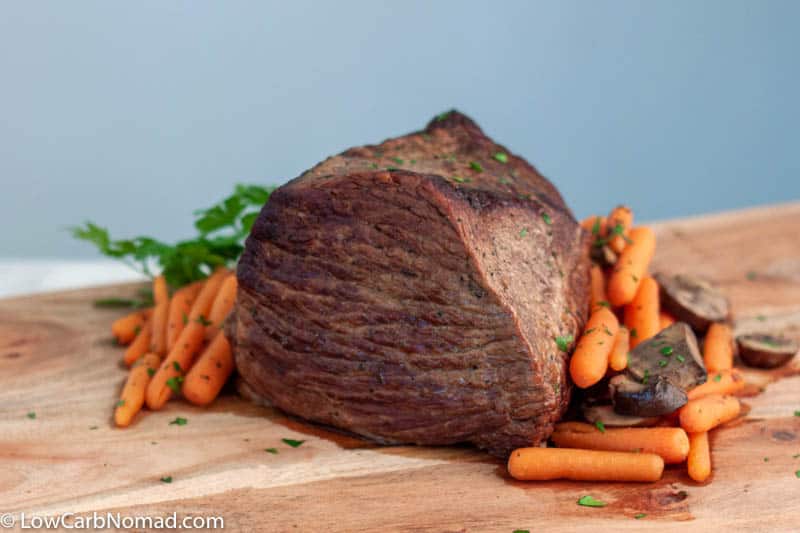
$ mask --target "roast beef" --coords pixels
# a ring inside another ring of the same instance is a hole
[[[454,111],[435,117],[423,131],[350,150],[328,159],[275,191],[255,222],[238,267],[239,288],[236,314],[228,327],[239,372],[249,389],[288,413],[385,443],[447,444],[469,442],[500,456],[517,447],[534,445],[547,438],[568,404],[567,352],[586,319],[588,295],[589,235],[577,224],[556,188],[527,162],[489,139],[472,120]]]

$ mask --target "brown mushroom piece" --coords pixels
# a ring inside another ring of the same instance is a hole
[[[674,316],[679,321],[686,322],[698,333],[704,333],[712,322],[723,322],[727,320],[730,312],[730,303],[725,295],[706,281],[696,276],[686,274],[668,275],[661,273],[653,275],[660,287],[660,301],[663,308]]]
[[[663,330],[653,337],[639,344],[630,352],[628,365],[626,371],[634,380],[641,381],[648,377],[662,376],[669,379],[676,386],[682,389],[687,390],[703,383],[707,380],[707,374],[695,334],[689,326],[682,322],[677,322]]]
[[[605,427],[647,427],[655,425],[659,421],[659,417],[647,417],[622,415],[614,411],[613,405],[602,405],[588,406],[584,405],[582,409],[583,417],[590,423],[595,424],[598,422],[602,423]]]
[[[688,399],[685,391],[672,383],[669,379],[663,376],[655,376],[642,381],[635,381],[629,375],[621,374],[611,379],[609,384],[614,404],[613,408],[616,413],[629,416],[650,417],[665,415],[673,412],[687,403]]]
[[[771,369],[784,365],[793,358],[800,348],[794,340],[767,334],[747,334],[736,337],[740,357],[747,365],[758,368]]]

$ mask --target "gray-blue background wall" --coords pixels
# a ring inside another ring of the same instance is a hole
[[[283,183],[332,153],[420,128],[436,113],[455,106],[473,117],[492,137],[530,160],[556,183],[578,216],[605,211],[620,201],[632,205],[640,218],[655,219],[799,199],[800,1],[564,1],[558,2],[366,1],[292,2],[3,2],[0,15],[0,257],[91,256],[94,250],[69,238],[63,227],[89,219],[105,224],[117,235],[150,234],[172,240],[191,233],[191,212],[224,196],[235,182]]]

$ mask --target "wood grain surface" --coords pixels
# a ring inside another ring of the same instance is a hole
[[[690,481],[682,466],[669,467],[662,481],[651,484],[585,483],[569,482],[523,483],[510,480],[503,464],[469,447],[382,447],[293,420],[267,407],[256,406],[230,391],[209,409],[199,409],[175,400],[162,412],[141,414],[132,427],[120,431],[111,424],[112,409],[126,374],[120,362],[123,351],[110,340],[109,324],[123,312],[93,308],[94,298],[132,294],[136,286],[126,285],[0,300],[0,513],[54,514],[118,511],[125,515],[222,516],[229,531],[515,531],[603,531],[607,530],[710,531],[800,530],[800,415],[800,363],[774,371],[747,371],[751,391],[764,393],[744,399],[751,409],[747,417],[712,433],[713,479],[702,486]],[[738,331],[781,329],[800,339],[800,202],[658,224],[657,269],[697,273],[713,280],[732,298]],[[576,506],[577,498],[587,494],[608,502],[603,509]],[[296,449],[282,442],[284,438],[306,441]],[[189,419],[186,426],[169,424],[177,415]],[[172,484],[159,481],[172,475]]]

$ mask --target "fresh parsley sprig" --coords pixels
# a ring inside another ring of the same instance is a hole
[[[194,225],[199,234],[195,237],[170,244],[151,237],[141,236],[130,239],[112,240],[107,229],[91,222],[70,229],[74,237],[94,244],[103,255],[122,261],[143,274],[152,277],[154,265],[164,275],[170,286],[177,287],[204,278],[215,268],[223,265],[232,266],[238,259],[243,249],[243,243],[257,217],[262,206],[267,202],[274,187],[238,184],[231,195],[209,208],[195,211]]]

